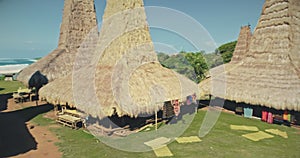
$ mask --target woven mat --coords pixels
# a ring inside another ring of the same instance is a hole
[[[169,149],[166,144],[172,139],[164,137],[160,137],[158,138],[157,138],[153,140],[146,142],[144,142],[144,144],[152,148],[152,149],[158,158],[159,157],[166,157],[173,156],[172,152]]]
[[[278,135],[284,138],[288,138],[288,136],[286,132],[278,130],[279,129],[266,129],[265,131],[269,133],[271,133],[277,135]]]
[[[257,141],[268,138],[273,138],[274,136],[269,134],[262,131],[257,132],[248,134],[246,134],[242,135],[242,136],[247,138],[253,141]]]
[[[153,140],[146,142],[144,142],[144,144],[150,147],[155,148],[159,148],[167,144],[171,139],[169,138],[164,137],[160,137],[158,138],[157,138]]]
[[[172,153],[166,145],[162,146],[161,148],[153,149],[156,156],[159,157],[169,157],[174,155]]]
[[[238,130],[253,131],[259,131],[259,130],[256,126],[252,126],[238,125],[230,125],[230,128],[233,130]]]
[[[200,142],[201,141],[198,136],[191,136],[189,137],[183,137],[175,138],[175,140],[179,143],[191,143]]]

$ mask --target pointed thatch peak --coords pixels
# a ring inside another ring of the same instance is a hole
[[[271,64],[284,64],[292,61],[298,64],[299,58],[299,40],[300,36],[299,29],[300,20],[299,19],[300,5],[298,0],[266,0],[259,20],[253,36],[254,37],[251,41],[251,46],[249,50],[251,54],[249,53],[250,58],[245,61],[259,63],[264,64],[266,63]]]
[[[95,11],[94,0],[65,0],[64,8],[61,26],[60,31],[60,35],[58,45],[59,48],[65,49],[68,51],[73,51],[80,47],[81,44],[86,35],[95,27],[97,26],[97,21]]]
[[[39,95],[54,104],[67,104],[75,107],[94,117],[102,118],[116,114],[120,116],[124,115],[137,116],[140,114],[152,114],[163,106],[164,101],[184,98],[189,94],[197,93],[197,85],[191,81],[175,73],[171,70],[165,68],[160,65],[157,58],[150,35],[142,0],[108,0],[106,6],[99,39],[96,48],[87,65],[80,67],[71,75],[56,80],[42,88]],[[82,52],[79,51],[77,55],[80,57]]]
[[[200,84],[200,88],[213,95],[221,97],[230,100],[269,107],[281,110],[286,109],[291,110],[300,111],[300,76],[299,65],[300,61],[299,50],[300,32],[299,28],[300,24],[300,2],[297,0],[266,0],[259,21],[251,39],[249,47],[249,50],[243,50],[247,52],[239,64],[231,63],[225,65],[225,71],[220,74],[215,74],[213,78],[208,79],[204,83]],[[219,90],[219,85],[225,85],[227,88]],[[217,69],[222,69],[222,67],[218,67]]]
[[[143,0],[132,0],[128,1],[112,0],[106,0],[106,8],[103,17],[103,19],[106,19],[111,16],[118,14],[120,14],[122,11],[131,10],[135,8],[139,8],[144,7],[144,5]]]
[[[62,21],[60,29],[60,35],[58,45],[56,49],[46,56],[35,63],[23,69],[19,74],[17,79],[21,81],[27,85],[31,75],[38,71],[39,71],[48,78],[49,81],[65,76],[72,72],[74,61],[75,55],[78,49],[85,38],[92,30],[96,37],[97,35],[97,22],[94,4],[94,0],[65,0]]]
[[[231,60],[232,63],[236,63],[241,61],[241,59],[245,58],[247,51],[248,53],[251,38],[252,36],[250,25],[245,26],[241,27],[240,33],[239,35],[235,49],[233,53],[233,56]]]

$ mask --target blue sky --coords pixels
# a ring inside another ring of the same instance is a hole
[[[28,58],[41,57],[46,55],[56,48],[58,41],[60,25],[62,18],[63,5],[64,0],[0,0],[0,58]],[[237,39],[240,27],[244,25],[251,24],[253,30],[256,25],[261,12],[264,0],[144,0],[147,15],[149,18],[150,27],[155,16],[148,15],[147,7],[152,6],[157,6],[170,8],[184,13],[194,19],[203,26],[202,30],[207,30],[217,45],[223,44]],[[193,51],[205,49],[206,48],[194,48],[190,42],[176,33],[156,28],[150,28],[152,39],[154,43],[162,43],[171,47],[178,51],[179,50]],[[101,22],[105,6],[105,0],[95,0],[98,22]],[[185,31],[193,31],[198,28],[193,26],[189,26],[186,22],[182,22],[177,26]],[[180,18],[177,22],[181,22]],[[178,17],[171,17],[175,19]]]

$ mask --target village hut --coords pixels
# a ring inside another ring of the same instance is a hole
[[[248,48],[246,45],[249,35],[248,31],[242,30],[238,40],[238,44],[234,53],[233,61],[228,64],[219,67],[212,70],[213,76],[200,84],[200,90],[211,95],[229,100],[255,105],[259,105],[280,110],[291,110],[300,111],[300,75],[299,71],[300,55],[299,49],[300,37],[299,24],[300,26],[300,1],[296,0],[266,0],[258,23],[251,39]],[[220,84],[225,89],[219,89]],[[246,39],[242,37],[248,37]]]
[[[157,58],[150,35],[145,13],[143,0],[107,0],[98,43],[94,51],[91,53],[95,56],[81,58],[81,53],[85,53],[86,50],[78,51],[76,61],[82,64],[75,64],[75,71],[70,75],[56,80],[43,87],[40,91],[40,96],[49,102],[55,104],[67,105],[78,109],[95,118],[101,118],[114,115],[122,116],[126,115],[137,118],[139,114],[153,114],[163,107],[164,102],[177,99],[182,100],[187,96],[197,92],[198,86],[193,82],[183,76],[176,73],[160,65]]]
[[[246,56],[247,52],[249,51],[249,47],[252,35],[250,25],[246,25],[248,26],[242,26],[240,30],[240,32],[235,49],[233,53],[233,56],[230,62],[210,69],[206,80],[200,82],[199,85],[201,88],[200,94],[201,98],[208,97],[212,92],[217,93],[219,93],[214,95],[218,96],[222,96],[225,93],[226,83],[221,82],[217,82],[217,79],[214,78],[218,78],[222,80],[226,80],[226,77],[225,72],[229,71],[232,69],[236,68],[242,61]]]
[[[97,22],[94,4],[94,0],[65,0],[62,21],[60,29],[60,35],[58,45],[58,47],[49,54],[36,62],[23,69],[18,75],[17,79],[23,83],[28,86],[30,78],[35,72],[39,71],[42,75],[46,76],[49,81],[50,82],[60,77],[66,76],[72,72],[74,62],[74,58],[78,48],[81,46],[82,42],[88,34],[94,33],[96,37],[98,33],[97,26]]]
[[[237,63],[241,61],[246,55],[249,50],[249,47],[252,35],[250,25],[249,25],[241,27],[241,28],[237,43],[235,47],[235,49],[233,53],[234,54],[231,60],[231,63]]]

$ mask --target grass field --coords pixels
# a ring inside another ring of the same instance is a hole
[[[21,82],[17,81],[5,81],[1,80],[0,83],[0,94],[13,93],[11,92],[17,91],[19,87],[25,88],[23,87],[25,87]]]
[[[253,119],[248,119],[238,116],[226,113],[222,113],[212,131],[198,143],[184,144],[179,144],[175,141],[168,145],[169,148],[175,157],[251,157],[299,157],[300,153],[300,131],[294,128],[276,125],[272,125]],[[65,127],[61,127],[59,128],[51,128],[51,131],[56,134],[60,141],[57,145],[63,153],[63,157],[69,158],[74,157],[113,157],[117,158],[124,157],[144,157],[148,158],[152,157],[156,157],[153,151],[141,153],[136,153],[121,151],[110,147],[102,143],[96,138],[82,130],[75,130]],[[274,138],[265,139],[255,142],[242,137],[243,134],[252,133],[245,131],[236,131],[230,129],[230,124],[257,126],[261,131],[272,128],[288,132],[288,137],[287,139],[274,135]],[[190,127],[186,131],[182,136],[193,136],[198,135],[199,128],[205,114],[205,111],[200,111],[196,116]],[[33,120],[34,122],[44,126],[48,126],[56,123],[52,120],[43,118],[42,116],[38,116]]]
[[[222,113],[214,127],[209,134],[204,137],[201,142],[188,144],[179,144],[175,141],[168,145],[169,148],[175,157],[232,157],[299,157],[300,153],[300,130],[293,128],[265,123],[255,119],[248,119],[235,115],[226,113]],[[60,141],[57,145],[65,158],[96,157],[110,157],[114,158],[127,157],[142,157],[149,158],[156,157],[153,151],[141,153],[135,153],[122,151],[109,147],[90,134],[81,129],[79,130],[73,130],[67,127],[57,127],[59,128],[49,127],[52,132],[56,134]],[[258,127],[260,131],[264,131],[266,129],[278,129],[282,131],[286,131],[288,135],[287,139],[274,135],[274,138],[265,139],[255,142],[242,137],[243,134],[251,133],[252,132],[231,130],[230,127],[231,124],[238,125],[246,125]],[[202,122],[206,112],[200,110],[189,127],[182,136],[197,136]],[[20,87],[24,87],[20,82],[14,81],[0,81],[0,94],[10,93],[16,90]],[[47,118],[44,118],[43,115],[39,115],[32,120],[36,124],[47,127],[56,123],[55,121]]]

